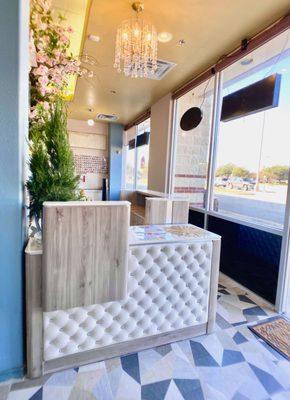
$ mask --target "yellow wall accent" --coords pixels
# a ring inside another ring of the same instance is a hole
[[[74,32],[70,35],[70,52],[75,56],[79,56],[82,52],[85,39],[87,20],[88,22],[89,13],[92,0],[52,0],[52,8],[56,17],[59,13],[65,18],[64,25],[72,27]],[[65,98],[68,101],[72,101],[73,99],[76,86],[77,78],[76,76],[71,77],[68,88]]]

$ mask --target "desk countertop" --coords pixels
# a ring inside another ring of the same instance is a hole
[[[220,236],[190,224],[169,224],[167,225],[154,225],[132,226],[129,229],[129,245],[151,244],[158,243],[174,243],[179,242],[184,243],[188,243],[207,240],[219,240]]]
[[[219,240],[220,236],[190,224],[168,224],[166,225],[151,225],[133,226],[129,227],[129,245],[132,246],[148,244],[167,243],[188,243],[209,240]],[[42,254],[42,245],[41,241],[31,238],[28,243],[25,252],[32,255]]]

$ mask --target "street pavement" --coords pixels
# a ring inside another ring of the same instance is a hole
[[[227,190],[223,193],[215,193],[214,198],[218,200],[218,211],[236,214],[255,219],[262,220],[276,226],[283,226],[284,218],[287,186],[280,186],[271,188],[267,187],[267,191],[251,192],[244,192],[231,194],[230,190]]]

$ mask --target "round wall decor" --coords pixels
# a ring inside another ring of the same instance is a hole
[[[184,113],[180,121],[180,128],[185,131],[188,131],[197,127],[200,123],[203,117],[203,115],[202,110],[198,107],[191,107]]]

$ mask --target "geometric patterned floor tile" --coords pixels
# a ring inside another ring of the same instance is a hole
[[[115,400],[129,400],[134,399],[138,400],[141,399],[141,385],[124,371],[123,370],[119,383],[114,399]],[[105,395],[103,399],[106,399]]]
[[[167,345],[163,345],[155,348],[154,350],[158,353],[163,356],[169,353],[172,349],[171,344],[165,344]]]
[[[271,400],[289,400],[290,396],[290,391],[286,392],[283,392],[277,393],[272,396],[271,395]]]
[[[259,306],[255,306],[255,307],[248,308],[243,310],[243,314],[246,316],[267,316],[267,315],[264,310],[260,307]]]
[[[185,400],[193,400],[191,399],[200,400],[204,400],[204,396],[202,391],[200,382],[198,379],[194,380],[178,379],[174,379],[174,381],[180,392]]]
[[[165,380],[161,381],[142,386],[141,391],[141,396],[142,400],[164,400],[170,383],[172,381],[168,380]]]
[[[219,366],[215,359],[214,359],[201,343],[191,340],[190,342],[192,353],[196,367],[197,366],[211,367],[215,367]]]
[[[95,387],[93,388],[92,393],[97,399],[105,398],[107,400],[114,400],[113,394],[107,374],[104,374],[98,381]]]
[[[212,334],[157,347],[111,359],[52,374],[34,385],[32,380],[12,384],[7,400],[290,400],[290,363],[278,353],[249,330],[248,324],[273,316],[274,312],[255,303],[241,288],[219,285],[219,295],[215,330]]]
[[[72,400],[71,394],[74,388],[74,386],[64,386],[50,385],[48,386],[44,385],[42,389],[42,393],[37,393],[30,399],[33,400],[43,400],[41,399],[50,400],[59,399],[68,400],[70,397]]]
[[[141,380],[140,379],[140,373],[139,364],[138,353],[134,353],[126,356],[122,356],[121,359],[121,363],[123,370],[140,384]]]
[[[33,396],[36,393],[42,388],[40,387],[34,387],[30,388],[26,388],[21,390],[11,391],[9,394],[8,399],[11,400],[30,400]]]
[[[233,335],[233,340],[234,340],[236,344],[240,344],[246,342],[247,342],[247,340],[240,332],[236,332],[234,336]]]
[[[171,381],[167,390],[164,400],[184,400],[184,398],[180,392],[174,381],[175,380],[171,380]]]
[[[194,361],[190,344],[190,342],[189,340],[185,340],[183,341],[182,341],[175,343],[172,344],[172,349],[175,355],[180,358],[187,362],[187,363],[193,367],[195,366]],[[195,371],[195,369],[193,368],[191,369]]]
[[[262,384],[270,396],[271,395],[283,391],[283,388],[276,380],[271,374],[251,364],[249,364],[259,380]]]
[[[10,389],[10,384],[9,384],[3,383],[5,384],[0,384],[0,400],[6,400],[8,396]]]
[[[143,374],[142,375],[141,379],[142,385],[145,385],[161,381],[169,380],[173,378],[173,372],[174,366],[175,356],[173,352],[171,352],[159,360],[155,363],[151,365],[151,368],[147,369],[147,371]]]
[[[72,386],[75,382],[78,375],[76,371],[72,369],[56,373],[51,376],[47,381],[44,386],[56,386],[54,385],[61,386]]]
[[[232,350],[224,349],[223,353],[222,366],[226,366],[231,365],[245,361],[245,360],[241,352]]]
[[[116,368],[115,370],[110,373],[108,373],[108,378],[110,385],[113,398],[115,398],[117,394],[118,390],[118,389],[120,386],[121,378],[124,372],[123,371],[121,368]]]
[[[34,393],[30,399],[33,400],[42,400],[43,391],[43,387],[42,387],[35,393]]]
[[[223,357],[224,347],[220,339],[221,332],[218,333],[213,335],[204,336],[202,342],[201,342],[204,347],[206,350],[211,356],[219,366],[221,366]]]
[[[238,295],[239,300],[245,303],[249,303],[255,305],[255,303],[245,295]]]

